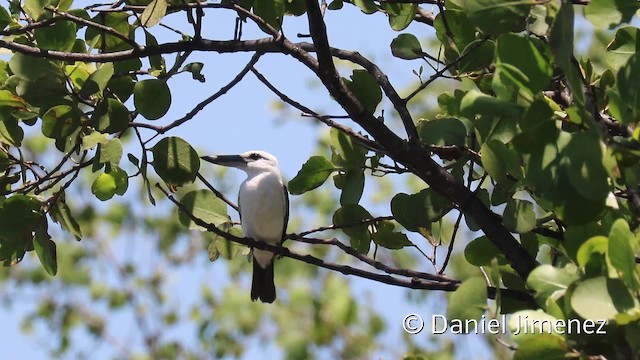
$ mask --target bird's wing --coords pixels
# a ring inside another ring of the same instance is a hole
[[[288,224],[289,216],[289,201],[288,190],[285,184],[283,184],[283,191],[285,210],[285,214],[283,226],[282,243],[286,238],[286,233]]]

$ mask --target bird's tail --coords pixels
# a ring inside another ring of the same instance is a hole
[[[253,261],[253,275],[251,293],[252,302],[258,299],[264,303],[272,303],[276,297],[276,293],[274,281],[274,264],[273,259],[266,268],[262,268],[254,256]]]

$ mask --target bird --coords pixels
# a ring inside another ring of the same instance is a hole
[[[282,177],[277,158],[268,152],[262,151],[249,151],[239,155],[232,155],[202,156],[201,159],[214,164],[241,169],[247,174],[247,178],[241,184],[238,195],[239,211],[242,229],[246,237],[273,245],[279,245],[284,241],[289,215],[289,205],[288,192]],[[251,293],[251,301],[259,300],[264,303],[273,303],[276,298],[276,292],[274,280],[274,253],[266,250],[253,249],[253,271]]]

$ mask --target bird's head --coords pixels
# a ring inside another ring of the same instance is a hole
[[[249,151],[239,155],[224,155],[204,156],[200,157],[205,161],[224,166],[233,167],[246,171],[248,173],[255,173],[278,170],[278,162],[276,157],[264,151]]]

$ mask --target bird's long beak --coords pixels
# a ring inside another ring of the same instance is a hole
[[[208,162],[224,166],[228,166],[235,167],[242,166],[246,164],[246,160],[242,156],[238,155],[219,155],[215,156],[202,156],[201,159]]]

